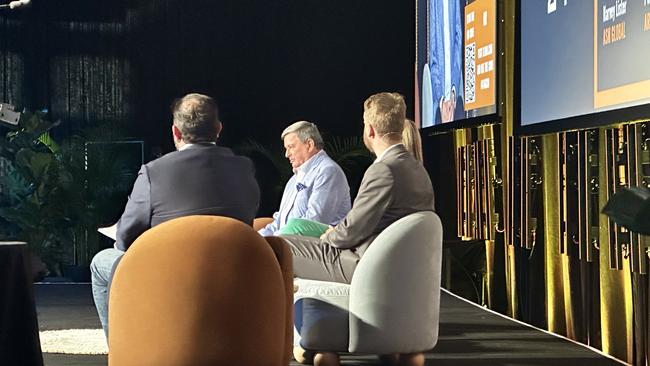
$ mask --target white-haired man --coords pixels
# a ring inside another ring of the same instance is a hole
[[[258,231],[262,236],[278,235],[291,218],[307,219],[330,225],[335,225],[346,216],[351,207],[349,186],[345,175],[339,165],[331,159],[323,149],[324,145],[323,140],[315,124],[304,121],[299,121],[289,126],[282,132],[281,137],[284,143],[286,157],[292,165],[294,174],[285,186],[279,210],[273,215],[274,221]]]

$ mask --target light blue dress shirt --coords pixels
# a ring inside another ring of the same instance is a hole
[[[287,183],[284,190],[279,211],[273,215],[274,221],[258,232],[264,236],[276,235],[286,224],[290,218],[301,218],[319,222],[330,225],[335,225],[345,217],[351,207],[350,192],[346,177],[340,166],[329,157],[323,149],[301,165]]]

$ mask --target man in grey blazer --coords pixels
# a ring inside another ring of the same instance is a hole
[[[414,212],[434,210],[434,195],[431,181],[423,165],[408,152],[402,143],[402,132],[404,124],[406,107],[403,97],[396,93],[381,93],[370,96],[364,103],[364,142],[367,148],[378,157],[366,171],[356,198],[349,213],[339,224],[331,228],[319,238],[315,238],[291,235],[283,236],[290,246],[293,256],[294,274],[299,278],[350,283],[357,264],[367,248],[384,229],[397,220]]]
[[[106,249],[95,256],[91,264],[93,296],[103,328],[107,335],[108,294],[113,268],[128,248],[143,232],[156,225],[175,218],[192,215],[214,215],[230,217],[251,225],[258,209],[260,191],[254,176],[254,166],[248,158],[237,156],[229,149],[217,146],[216,142],[222,127],[218,117],[217,105],[212,98],[199,94],[189,94],[173,103],[172,135],[177,150],[142,166],[124,211],[117,225],[115,248]]]

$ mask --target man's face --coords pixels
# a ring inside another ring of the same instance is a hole
[[[293,169],[297,169],[299,167],[317,153],[313,140],[309,139],[303,142],[297,135],[296,133],[289,133],[284,138],[285,156],[291,164]]]

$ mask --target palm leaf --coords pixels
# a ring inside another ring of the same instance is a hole
[[[341,166],[341,167],[348,176],[358,173],[360,168],[365,169],[372,162],[373,158],[372,154],[366,148],[361,137],[342,137],[336,136],[326,143],[325,149],[330,157]]]
[[[238,147],[237,150],[240,154],[247,156],[254,160],[258,160],[255,155],[261,156],[265,160],[271,163],[280,176],[283,185],[293,174],[291,167],[288,163],[282,149],[273,148],[259,143],[253,140],[248,140]]]

